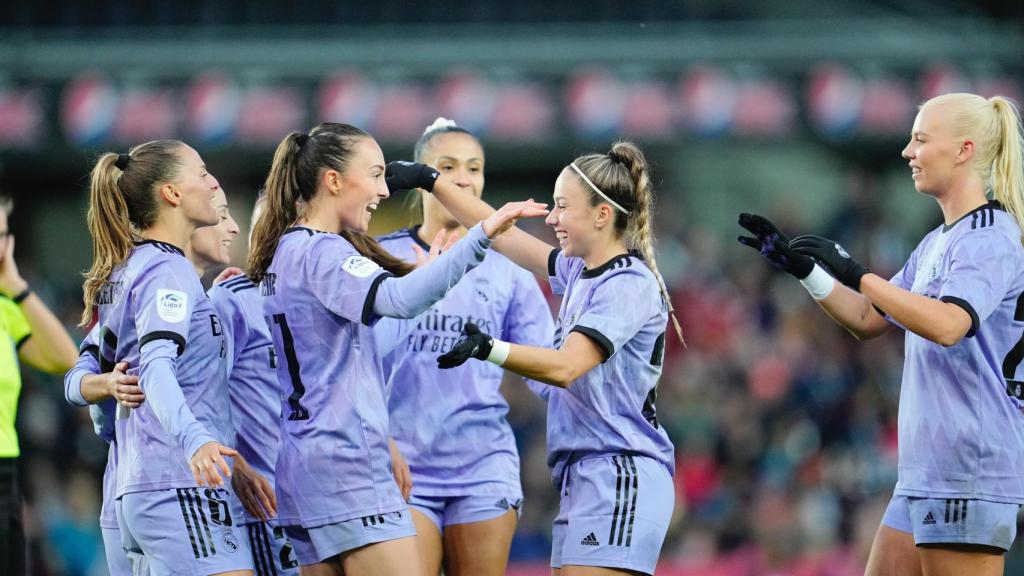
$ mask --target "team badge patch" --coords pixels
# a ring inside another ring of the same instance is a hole
[[[352,275],[361,278],[365,278],[370,276],[380,269],[379,265],[373,261],[362,256],[350,256],[343,261],[342,265],[342,269]]]
[[[158,289],[157,294],[156,303],[158,316],[163,320],[170,323],[175,323],[183,321],[186,317],[187,313],[187,303],[188,297],[186,293],[176,290],[162,289]]]

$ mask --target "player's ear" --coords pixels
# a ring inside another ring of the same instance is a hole
[[[597,206],[594,224],[596,229],[600,230],[614,222],[614,215],[612,207],[606,203],[602,203]]]

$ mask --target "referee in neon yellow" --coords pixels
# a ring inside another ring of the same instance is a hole
[[[16,411],[21,388],[19,359],[40,370],[56,374],[64,373],[73,366],[77,356],[77,350],[70,336],[58,320],[20,275],[13,255],[15,240],[8,227],[8,219],[14,204],[9,198],[0,196],[0,575],[19,575],[25,573],[25,541],[22,523],[22,503],[17,477],[17,465],[20,452],[15,427]]]

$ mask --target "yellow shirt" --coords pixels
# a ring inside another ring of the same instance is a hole
[[[22,383],[18,358],[18,350],[31,334],[30,326],[19,306],[8,297],[0,295],[0,351],[0,458],[11,458],[18,457],[20,453],[15,426],[17,407]]]

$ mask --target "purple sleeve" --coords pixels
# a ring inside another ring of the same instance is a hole
[[[147,403],[153,411],[165,432],[176,440],[190,459],[202,445],[216,440],[196,419],[187,405],[175,374],[175,360],[177,353],[176,344],[168,339],[154,339],[141,347],[140,372],[139,384],[145,394]]]
[[[966,337],[973,336],[982,322],[997,308],[1006,295],[1011,283],[1018,273],[1019,267],[1016,239],[1012,240],[994,226],[971,231],[956,239],[950,249],[949,267],[939,294],[939,300],[958,305],[970,315],[972,325]]]
[[[191,312],[195,306],[193,289],[198,282],[195,272],[186,259],[174,257],[162,261],[145,272],[132,289],[134,315],[140,348],[152,341],[161,339],[173,341],[177,346],[178,356],[183,352],[187,343]]]
[[[608,278],[595,287],[580,317],[570,331],[578,332],[591,338],[603,352],[605,361],[642,329],[654,312],[651,303],[660,302],[660,292],[655,279],[631,266],[607,274]]]
[[[84,376],[92,374],[100,374],[101,370],[99,361],[98,334],[98,324],[87,335],[80,346],[80,354],[74,366],[65,374],[64,381],[65,398],[72,405],[83,407],[88,405],[81,392],[81,381]]]
[[[559,249],[554,249],[549,253],[548,264],[548,280],[554,294],[561,295],[565,292],[570,276],[575,272],[574,268],[583,266],[581,258],[571,258],[564,256]]]
[[[443,297],[464,275],[483,261],[487,249],[491,243],[482,230],[482,226],[478,224],[469,230],[465,238],[429,265],[419,268],[402,278],[387,278],[382,281],[373,301],[372,312],[369,316],[386,316],[396,318],[411,318],[417,316]],[[363,318],[364,323],[368,323],[369,318]]]

